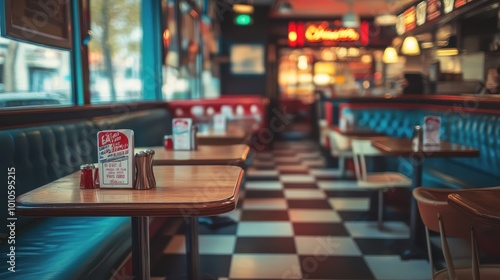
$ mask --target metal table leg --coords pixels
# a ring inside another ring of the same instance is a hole
[[[149,232],[149,217],[132,217],[132,257],[133,271],[134,279],[143,280],[150,280],[150,255]]]
[[[410,233],[409,248],[402,253],[401,258],[405,260],[410,259],[415,259],[426,258],[426,254],[420,247],[419,240],[419,235],[423,235],[423,227],[418,211],[417,203],[411,194],[410,217]],[[422,185],[422,179],[424,154],[415,153],[412,157],[413,174],[412,177],[412,185],[410,191],[412,193],[414,189]]]
[[[196,280],[200,279],[199,268],[199,255],[198,232],[198,221],[197,217],[190,217],[189,219],[185,219],[187,227],[186,228],[186,251],[188,271],[188,279]]]

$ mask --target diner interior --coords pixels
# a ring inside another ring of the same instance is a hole
[[[0,187],[1,191],[0,279],[81,279],[224,280],[263,279],[359,280],[500,279],[500,40],[500,4],[498,0],[122,0],[17,1],[7,0],[0,2]]]

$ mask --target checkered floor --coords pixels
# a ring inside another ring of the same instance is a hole
[[[200,255],[201,271],[205,279],[380,279],[411,280],[430,279],[430,269],[427,260],[402,261],[398,255],[408,243],[409,228],[406,222],[406,214],[387,206],[385,217],[385,230],[377,230],[375,218],[369,210],[372,193],[358,188],[354,179],[340,179],[338,170],[330,167],[315,143],[306,141],[279,142],[273,151],[259,153],[248,170],[245,184],[241,191],[237,210],[225,214],[238,223],[215,228],[200,224]],[[153,256],[151,273],[154,279],[186,279],[186,267],[184,225],[182,219],[169,219],[169,223],[151,243]]]

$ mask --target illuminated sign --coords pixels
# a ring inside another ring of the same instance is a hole
[[[455,3],[455,8],[458,8],[463,6],[468,2],[465,0],[456,0]]]
[[[425,21],[431,21],[437,18],[441,15],[442,6],[441,5],[441,1],[439,0],[427,0],[427,20]]]
[[[443,0],[444,8],[444,13],[447,14],[453,11],[454,8],[454,4],[455,0]]]
[[[356,30],[352,28],[348,28],[330,29],[328,23],[322,23],[320,24],[311,24],[306,28],[305,33],[305,39],[309,42],[333,41],[338,42],[352,41],[356,41],[360,39],[360,34]]]
[[[398,35],[403,35],[405,32],[406,31],[405,26],[404,15],[402,14],[397,17],[396,30]]]
[[[248,25],[252,24],[252,17],[250,15],[246,14],[239,14],[235,17],[234,21],[236,25]]]
[[[420,26],[424,24],[426,20],[426,3],[425,1],[421,1],[416,7],[416,22],[417,26]]]
[[[404,12],[404,23],[406,32],[410,31],[416,28],[416,16],[415,7],[413,6],[409,8]]]

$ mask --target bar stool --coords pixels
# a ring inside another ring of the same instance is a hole
[[[413,192],[413,196],[417,202],[420,215],[425,226],[427,249],[433,280],[450,279],[472,279],[476,280],[483,279],[500,279],[500,265],[480,265],[479,260],[477,246],[477,237],[480,233],[474,227],[475,222],[462,213],[456,210],[447,203],[447,198],[449,194],[458,191],[423,187],[418,187]],[[455,237],[470,238],[471,246],[471,266],[455,267],[448,242],[447,237]],[[447,267],[438,271],[434,271],[434,267],[429,236],[429,230],[439,233],[441,242],[442,250]],[[480,234],[480,238],[485,237]]]

